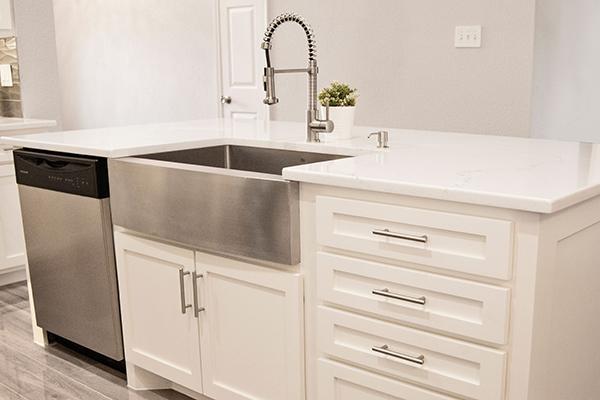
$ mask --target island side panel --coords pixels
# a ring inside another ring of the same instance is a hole
[[[542,247],[539,254],[538,275],[536,282],[534,336],[530,377],[531,382],[528,400],[600,399],[600,381],[597,374],[600,369],[600,348],[597,341],[600,336],[600,304],[598,300],[600,275],[600,196],[554,214],[543,217],[540,230]]]

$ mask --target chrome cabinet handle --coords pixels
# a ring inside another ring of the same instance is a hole
[[[192,305],[186,303],[185,292],[184,281],[184,277],[191,274],[189,273],[191,272],[184,272],[184,268],[180,266],[179,271],[179,279],[180,291],[181,313],[185,314],[187,309],[192,307]]]
[[[425,356],[423,355],[415,356],[417,357],[404,354],[390,350],[389,345],[384,345],[380,347],[374,346],[371,350],[375,352],[407,361],[421,366],[425,364]]]
[[[428,242],[428,235],[416,235],[397,233],[393,232],[388,229],[377,229],[372,231],[372,234],[380,236],[411,241],[415,242],[424,243]]]
[[[221,96],[221,103],[224,104],[231,104],[232,102],[232,98],[229,96]]]
[[[426,297],[415,297],[398,294],[390,292],[390,290],[386,288],[382,289],[378,289],[372,290],[372,294],[384,297],[402,301],[420,305],[426,305]]]
[[[199,307],[198,294],[197,281],[198,279],[203,277],[203,275],[202,274],[198,274],[194,271],[192,274],[193,297],[194,315],[197,319],[198,317],[200,312],[205,311],[205,307]]]

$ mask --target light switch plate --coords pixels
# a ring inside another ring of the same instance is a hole
[[[457,26],[455,32],[455,48],[480,48],[482,41],[482,25],[475,25],[473,26]]]
[[[3,87],[12,87],[13,85],[12,72],[12,68],[10,64],[0,64],[0,86]]]

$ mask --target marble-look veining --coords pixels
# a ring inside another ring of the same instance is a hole
[[[391,193],[544,213],[552,213],[600,194],[600,145],[593,144],[498,136],[410,130],[390,129],[390,150],[376,149],[375,141],[366,140],[367,133],[378,129],[371,127],[356,127],[353,139],[337,140],[334,135],[323,134],[321,143],[305,143],[305,127],[303,123],[272,121],[251,121],[233,122],[221,119],[208,120],[77,131],[56,132],[0,138],[0,142],[12,145],[109,157],[123,157],[147,153],[217,145],[227,143],[329,152],[352,155],[356,157],[310,165],[286,168],[283,173],[284,178],[298,181]]]

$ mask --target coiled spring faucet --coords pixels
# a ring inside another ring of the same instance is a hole
[[[303,17],[293,13],[284,13],[275,18],[269,25],[265,33],[261,48],[265,50],[266,62],[263,79],[265,94],[264,104],[270,105],[277,104],[280,100],[276,97],[275,84],[275,74],[286,73],[308,73],[308,99],[307,122],[307,142],[320,142],[319,135],[322,132],[332,132],[334,127],[333,122],[329,120],[329,105],[326,106],[326,114],[325,119],[320,119],[320,115],[317,98],[317,79],[318,69],[316,57],[316,44],[313,30]],[[270,58],[271,42],[274,33],[279,26],[286,22],[295,22],[301,26],[306,33],[308,44],[308,68],[292,69],[276,69],[272,67]]]

